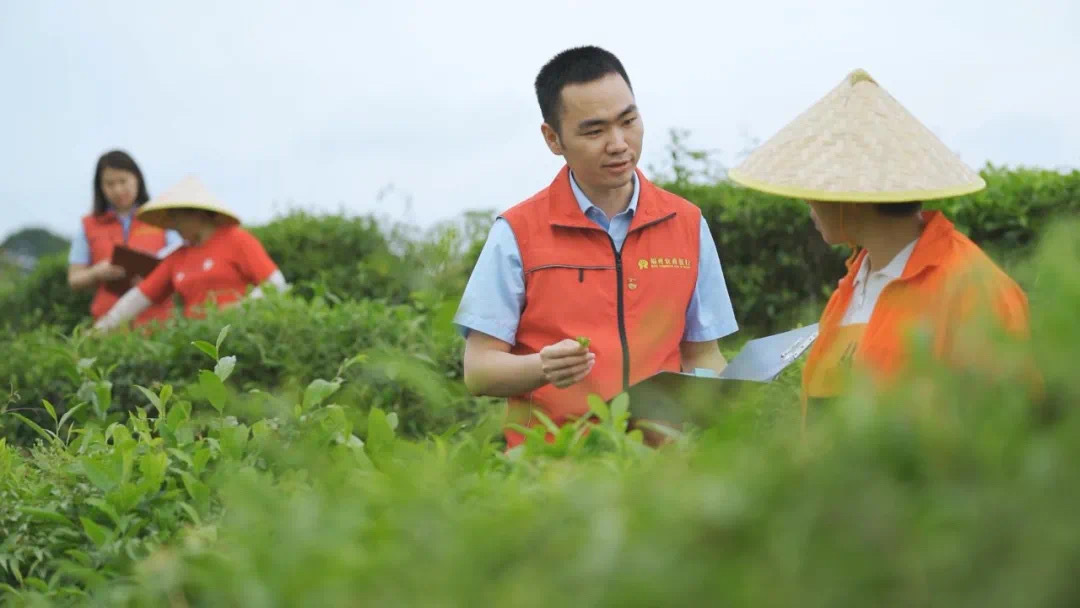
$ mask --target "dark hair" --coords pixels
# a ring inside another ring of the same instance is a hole
[[[878,203],[874,204],[876,211],[881,214],[890,217],[904,217],[914,214],[922,209],[922,201],[913,201],[915,202],[893,203]]]
[[[630,80],[621,62],[614,54],[595,46],[582,46],[565,50],[548,61],[539,72],[535,80],[535,89],[543,120],[558,132],[560,128],[561,94],[566,85],[592,82],[613,73],[618,73],[633,91]]]
[[[104,194],[101,181],[103,172],[106,168],[126,171],[134,174],[138,181],[138,190],[134,204],[135,208],[149,201],[149,196],[142,172],[132,157],[122,150],[112,150],[99,157],[96,168],[93,183],[93,215],[99,215],[108,211],[109,203]]]

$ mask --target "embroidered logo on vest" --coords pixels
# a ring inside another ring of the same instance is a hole
[[[684,258],[658,257],[651,257],[647,259],[643,258],[639,259],[637,267],[641,270],[656,268],[667,268],[692,269],[692,261]]]

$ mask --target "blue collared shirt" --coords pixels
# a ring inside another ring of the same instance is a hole
[[[81,223],[71,243],[68,264],[92,265],[92,260],[88,241]],[[165,247],[157,252],[158,257],[162,258],[183,243],[182,237],[175,230],[165,230],[166,243]],[[130,229],[131,223],[134,213],[116,214],[117,219],[122,223],[124,238],[126,242]]]
[[[460,334],[467,337],[469,331],[478,331],[513,345],[525,301],[525,292],[523,264],[514,234],[506,220],[497,218],[491,229],[463,294],[454,322]],[[714,340],[736,332],[738,328],[715,243],[703,216],[700,230],[699,271],[695,288],[687,308],[683,341],[700,342]],[[609,219],[603,211],[591,203],[570,173],[571,187],[579,206],[586,217],[608,232],[620,252],[638,204],[639,185],[636,173],[633,179],[634,188],[628,208]]]

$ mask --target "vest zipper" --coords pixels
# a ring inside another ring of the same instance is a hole
[[[623,271],[621,253],[610,235],[605,232],[609,239],[615,259],[616,269],[617,317],[618,327],[622,350],[623,359],[622,372],[622,386],[625,393],[629,388],[630,366],[630,354],[625,322],[623,280]]]
[[[628,391],[630,387],[630,353],[625,321],[624,285],[621,251],[617,249],[613,238],[605,231],[613,250],[616,264],[617,294],[617,314],[619,334],[622,347],[623,361],[622,387],[624,392]],[[665,216],[644,224],[627,232],[627,239],[631,233],[662,222],[675,216],[674,212]]]

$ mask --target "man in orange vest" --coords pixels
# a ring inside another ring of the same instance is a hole
[[[540,71],[534,84],[543,119],[541,131],[549,150],[567,162],[549,186],[501,214],[493,226],[465,290],[454,322],[465,338],[464,383],[473,394],[508,398],[511,418],[530,426],[538,421],[531,413],[538,409],[559,425],[588,414],[587,396],[595,394],[608,401],[632,385],[660,371],[722,370],[726,365],[716,340],[738,330],[714,241],[698,207],[650,183],[637,168],[643,137],[642,119],[625,68],[612,53],[592,46],[569,49],[552,58]],[[523,441],[521,435],[507,428],[506,437],[510,449]],[[574,339],[587,336],[588,346]]]

